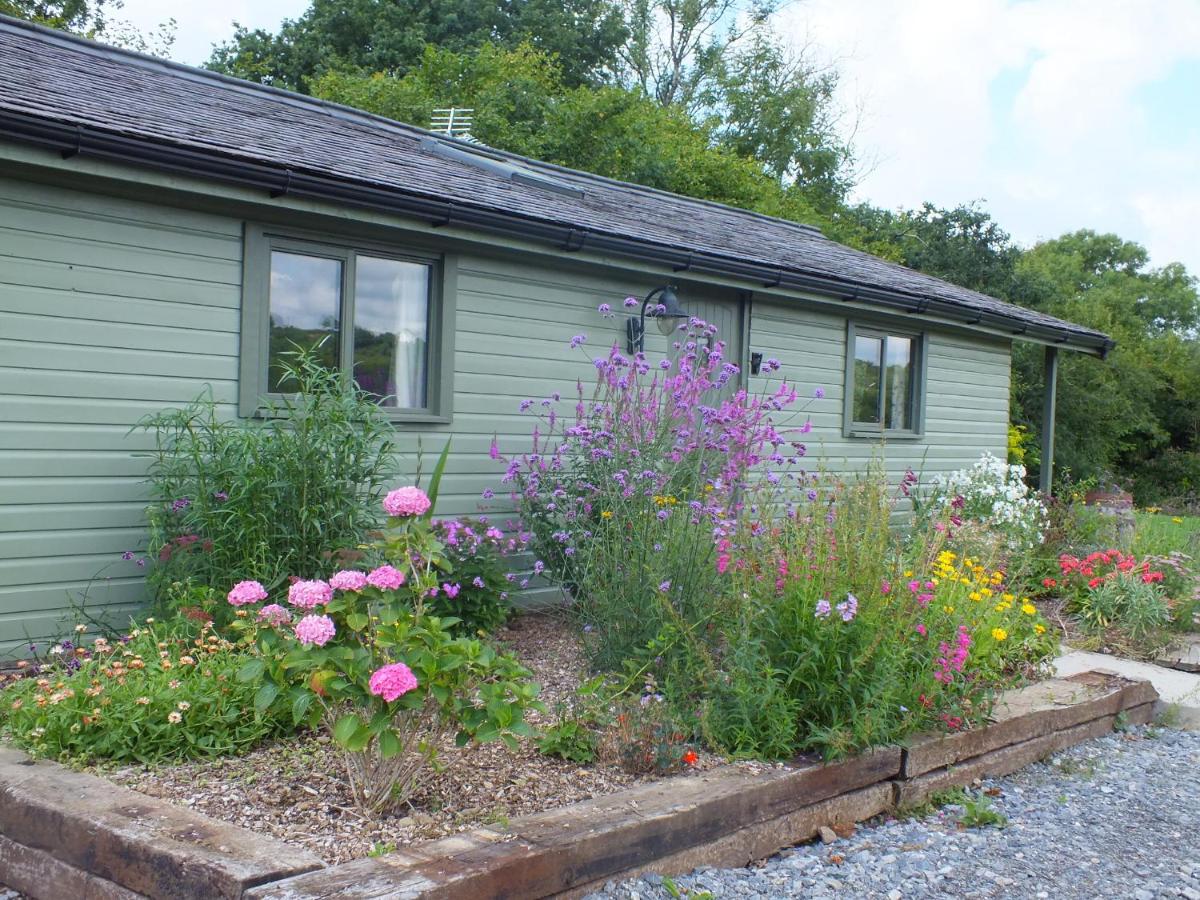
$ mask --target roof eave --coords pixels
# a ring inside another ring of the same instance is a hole
[[[891,311],[915,315],[933,314],[970,325],[1008,333],[1012,338],[1060,346],[1104,358],[1115,344],[1106,334],[1050,326],[992,312],[985,312],[938,298],[910,294],[788,268],[778,268],[712,253],[698,252],[609,233],[582,230],[570,224],[540,220],[508,212],[433,198],[416,193],[334,178],[147,139],[13,111],[0,111],[0,132],[9,138],[61,152],[64,158],[83,155],[120,163],[136,163],[158,170],[207,178],[266,191],[272,197],[291,195],[346,204],[424,219],[437,226],[457,225],[497,233],[520,236],[575,252],[584,248],[669,266],[676,272],[701,271],[771,288],[792,288],[882,307]]]

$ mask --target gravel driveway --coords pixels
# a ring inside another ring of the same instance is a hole
[[[781,853],[760,866],[740,869],[701,869],[667,883],[655,876],[607,886],[591,900],[646,900],[684,896],[700,900],[708,890],[714,898],[1041,898],[1184,898],[1200,900],[1200,733],[1147,728],[1116,734],[1084,744],[1009,777],[985,782],[982,788],[995,795],[990,806],[1008,819],[1006,827],[959,828],[962,806],[948,806],[919,819],[878,821],[831,845],[807,844]]]

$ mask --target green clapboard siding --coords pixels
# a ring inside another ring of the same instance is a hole
[[[242,245],[240,220],[0,179],[0,656],[30,640],[41,643],[73,624],[71,606],[85,600],[91,612],[106,606],[117,617],[125,616],[145,600],[140,568],[121,559],[122,550],[144,547],[145,453],[153,445],[147,434],[129,431],[146,414],[189,400],[209,385],[218,401],[233,403],[236,391]]]
[[[122,550],[143,547],[144,454],[152,445],[149,435],[129,429],[146,414],[185,402],[208,387],[229,416],[236,414],[243,219],[0,179],[0,653],[53,636],[71,623],[71,605],[86,593],[89,605],[126,615],[145,599],[138,569],[119,558]],[[447,437],[453,440],[438,511],[448,516],[486,512],[507,519],[502,501],[485,508],[480,494],[490,488],[503,496],[502,466],[487,456],[493,435],[506,455],[528,450],[533,417],[518,410],[523,400],[540,402],[559,391],[558,414],[572,416],[577,378],[590,394],[591,360],[625,339],[624,297],[656,287],[661,278],[587,266],[565,257],[561,265],[534,265],[521,257],[458,253],[453,418],[451,425],[397,427],[402,482],[412,479],[420,442],[428,470]],[[1001,341],[931,331],[924,438],[880,447],[841,437],[846,320],[803,303],[763,299],[754,298],[748,349],[780,360],[803,399],[787,425],[813,421],[809,452],[834,471],[858,470],[881,451],[894,478],[910,465],[926,476],[968,465],[985,449],[1002,455],[1005,447],[1010,347]],[[723,323],[742,321],[736,291],[683,280],[679,292],[685,306]],[[669,353],[668,339],[650,325],[646,351],[653,360]],[[567,344],[576,333],[588,335],[584,348],[573,350]],[[770,386],[765,378],[749,378],[752,391]],[[605,318],[596,308],[608,302],[616,314]],[[736,363],[741,349],[730,346],[725,355]],[[824,400],[810,399],[816,387],[825,389]]]

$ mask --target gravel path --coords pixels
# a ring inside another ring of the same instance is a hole
[[[754,867],[739,869],[703,868],[666,884],[656,876],[607,886],[590,900],[656,900],[675,897],[712,898],[1056,898],[1183,898],[1200,900],[1200,733],[1148,728],[1107,736],[1072,749],[1007,778],[986,781],[980,789],[995,795],[991,807],[1008,818],[1006,827],[959,828],[962,806],[948,806],[917,820],[878,820],[827,846],[818,843],[798,846]]]

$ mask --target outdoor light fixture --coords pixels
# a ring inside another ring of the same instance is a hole
[[[648,315],[658,320],[660,331],[665,335],[671,333],[675,327],[674,319],[687,319],[690,315],[679,306],[679,300],[672,286],[668,284],[655,288],[643,300],[639,317],[635,319],[631,317],[627,322],[627,351],[631,354],[644,350],[645,321]],[[658,302],[650,306],[657,295]]]

